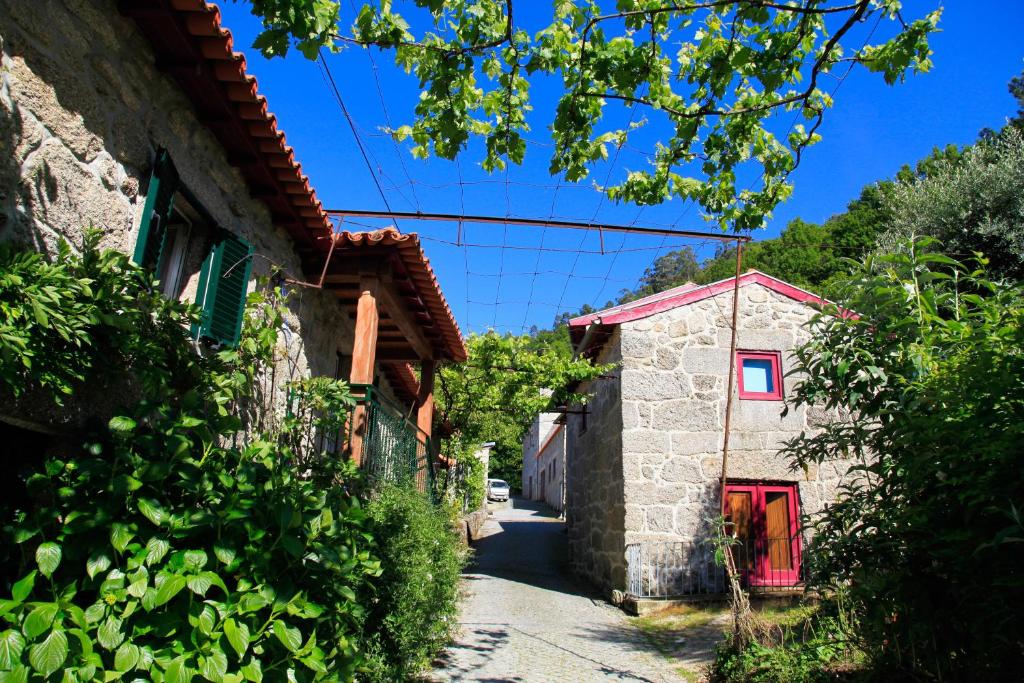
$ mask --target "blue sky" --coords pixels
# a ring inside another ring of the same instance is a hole
[[[809,150],[792,178],[796,190],[755,239],[774,237],[793,217],[819,222],[842,210],[864,185],[893,175],[902,165],[926,156],[934,146],[971,143],[983,127],[999,128],[1015,108],[1005,86],[1024,66],[1024,3],[1019,0],[955,0],[946,5],[939,34],[932,39],[935,65],[931,73],[909,77],[904,84],[890,88],[878,76],[857,68],[842,83],[820,132],[824,140]],[[393,210],[552,218],[708,230],[696,208],[677,201],[646,208],[611,203],[592,187],[621,177],[630,169],[641,169],[658,133],[657,117],[633,142],[579,185],[564,184],[548,175],[548,125],[559,90],[553,79],[535,82],[530,90],[534,106],[525,165],[490,175],[479,168],[480,150],[472,145],[457,164],[436,159],[421,162],[381,132],[382,127],[410,122],[418,91],[416,79],[395,68],[387,53],[350,48],[327,59]],[[464,226],[461,241],[478,246],[456,246],[458,226],[444,223],[398,221],[402,232],[418,232],[457,320],[465,333],[491,328],[517,333],[534,325],[546,328],[559,311],[579,309],[584,303],[599,307],[635,282],[657,255],[688,243],[709,256],[714,245],[662,238],[605,234],[603,255],[596,233],[496,225]],[[235,35],[235,46],[246,53],[250,68],[323,202],[328,208],[385,209],[342,113],[316,64],[293,52],[283,59],[265,60],[249,46],[260,28],[247,3],[222,3],[225,24]],[[549,3],[531,0],[525,22],[531,30]],[[937,3],[908,1],[905,15],[918,16],[936,7]],[[360,221],[352,230],[389,225],[391,221]],[[351,4],[345,2],[344,22],[352,18]],[[882,25],[874,36],[876,40],[892,28]],[[623,108],[619,123],[631,113]]]

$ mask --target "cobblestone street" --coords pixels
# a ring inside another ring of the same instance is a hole
[[[463,598],[459,636],[443,655],[431,681],[464,681],[546,683],[585,681],[620,681],[662,683],[681,680],[621,611],[597,597],[564,573],[566,540],[563,525],[543,503],[515,499],[507,506],[495,506],[482,531],[482,537],[474,543],[476,558],[463,577]]]

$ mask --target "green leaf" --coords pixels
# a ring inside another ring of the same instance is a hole
[[[199,550],[189,550],[184,553],[184,558],[185,568],[195,571],[201,570],[208,563],[208,557],[205,551]]]
[[[275,620],[272,625],[272,631],[279,641],[291,652],[296,652],[302,647],[302,639],[301,632],[298,628],[290,627],[281,620]]]
[[[140,651],[138,646],[130,643],[125,643],[120,646],[115,654],[114,667],[116,671],[125,672],[135,667],[140,658]]]
[[[245,613],[257,611],[266,607],[269,603],[267,599],[260,593],[253,592],[244,594],[239,601],[239,613]]]
[[[164,679],[165,683],[189,683],[193,675],[191,668],[187,666],[188,659],[188,655],[181,655],[172,660],[168,666],[164,669]]]
[[[34,570],[27,575],[12,586],[12,596],[16,602],[23,602],[31,593],[34,586],[35,579],[37,572]]]
[[[91,555],[87,561],[86,566],[87,573],[90,578],[94,578],[99,573],[106,571],[111,566],[111,558],[105,551],[97,550]]]
[[[50,628],[58,611],[59,607],[56,603],[45,603],[39,605],[28,614],[22,626],[23,632],[27,638],[33,639],[40,635]]]
[[[21,633],[13,629],[9,629],[0,634],[0,669],[11,670],[18,663],[21,654],[25,646],[25,640]]]
[[[151,537],[146,545],[146,557],[145,561],[147,565],[151,565],[162,560],[169,550],[170,546],[169,542],[164,539],[157,537]]]
[[[174,574],[163,574],[164,577],[157,590],[154,602],[154,607],[158,607],[168,602],[179,592],[186,587],[186,579],[180,575]]]
[[[262,681],[263,677],[260,660],[259,660],[254,657],[251,661],[240,669],[241,672],[246,680],[256,683],[260,683]]]
[[[233,618],[228,618],[224,623],[224,632],[230,645],[238,654],[239,658],[243,657],[248,647],[250,640],[250,633],[248,627],[245,623],[236,623]]]
[[[108,650],[113,650],[121,644],[124,639],[124,635],[121,630],[122,626],[121,620],[113,616],[109,616],[97,630],[96,638],[100,645]]]
[[[218,560],[224,564],[229,565],[233,562],[236,556],[235,550],[229,546],[220,543],[214,544],[214,553]]]
[[[0,671],[0,683],[27,683],[29,679],[29,669],[25,666],[19,666],[10,671]]]
[[[135,536],[135,532],[130,529],[126,524],[114,523],[111,527],[110,539],[113,546],[120,552],[124,552],[128,545]]]
[[[35,558],[40,571],[45,577],[50,577],[60,564],[62,555],[60,546],[52,542],[44,542],[38,547],[35,554]]]
[[[122,433],[132,432],[136,429],[137,423],[132,419],[126,416],[115,416],[108,421],[108,426],[111,431]]]
[[[211,635],[216,624],[217,616],[216,612],[212,606],[208,605],[204,605],[197,620],[200,631],[206,635]]]
[[[155,500],[147,498],[140,498],[137,503],[138,508],[141,513],[155,525],[160,526],[167,520],[168,516],[164,508]]]
[[[227,670],[228,662],[227,657],[223,651],[218,648],[215,648],[201,661],[200,670],[203,676],[208,680],[218,683],[222,680]]]
[[[44,677],[48,676],[61,668],[68,654],[68,642],[65,633],[59,630],[53,630],[45,640],[31,647],[29,653],[29,662],[32,668]]]

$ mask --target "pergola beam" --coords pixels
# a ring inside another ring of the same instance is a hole
[[[340,209],[324,211],[330,216],[345,218],[377,218],[451,222],[460,223],[512,225],[551,228],[578,229],[660,236],[670,236],[727,242],[746,242],[751,240],[751,236],[665,228],[655,228],[597,222],[580,222],[559,220],[460,214],[358,210]]]

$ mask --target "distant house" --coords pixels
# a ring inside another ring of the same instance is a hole
[[[560,513],[564,508],[564,480],[566,445],[564,416],[560,413],[541,413],[535,419],[524,439],[523,446],[523,459],[522,492],[526,499],[543,501]]]
[[[602,363],[618,363],[618,370],[579,389],[592,397],[583,410],[567,415],[566,513],[573,570],[606,589],[640,597],[724,590],[722,569],[715,564],[708,540],[712,519],[718,515],[734,282],[732,278],[708,285],[689,284],[569,321],[575,353]],[[808,336],[803,324],[813,315],[820,297],[759,272],[750,271],[740,277],[735,383],[731,425],[727,501],[728,515],[738,541],[737,560],[746,582],[753,587],[786,587],[800,584],[803,540],[799,524],[801,514],[818,512],[834,496],[849,467],[833,463],[794,472],[778,451],[784,441],[809,429],[820,414],[801,407],[782,414],[796,378],[787,375],[792,366],[790,352]]]
[[[221,23],[218,7],[199,0],[84,0],[80,2],[0,0],[0,238],[53,254],[58,238],[80,247],[84,229],[91,225],[104,231],[101,246],[120,250],[157,274],[164,295],[197,304],[205,315],[193,333],[199,348],[237,343],[246,295],[255,285],[254,276],[277,273],[278,281],[293,293],[269,410],[284,410],[287,380],[327,375],[349,380],[362,399],[349,445],[336,438],[329,442],[360,460],[368,449],[400,440],[423,455],[431,432],[433,371],[437,361],[466,359],[460,333],[416,236],[385,230],[368,233],[336,232],[245,61]],[[80,404],[55,416],[32,411],[28,405],[0,406],[2,434],[68,430],[102,408],[103,401],[90,402],[89,391],[102,398],[104,386],[82,387]]]

